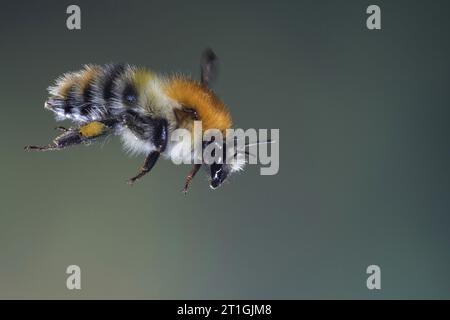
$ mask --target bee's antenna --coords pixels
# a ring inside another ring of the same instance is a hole
[[[258,141],[251,143],[246,144],[245,146],[248,147],[258,145],[265,144],[269,144],[276,143],[274,142],[276,141],[268,139],[270,140],[264,141]]]
[[[249,152],[248,147],[254,146],[256,145],[267,144],[271,144],[277,142],[274,140],[270,140],[270,139],[266,141],[258,141],[251,143],[245,144],[246,149],[243,152],[245,155],[255,157],[257,156]],[[233,157],[237,156],[239,152],[240,151],[236,151]],[[235,142],[238,141],[237,137],[235,137]]]
[[[265,144],[271,144],[277,142],[274,140],[269,139],[266,141],[261,141],[257,140],[256,142],[249,143],[244,145],[245,149],[243,152],[245,155],[256,157],[256,156],[250,153],[248,149],[248,147]],[[234,141],[236,142],[238,141],[238,137],[234,137]],[[234,158],[238,153],[239,151],[236,151],[234,155]]]
[[[256,140],[258,141],[250,143],[243,145],[246,147],[248,147],[257,145],[266,144],[271,144],[277,142],[274,140],[269,139],[266,141],[262,141]],[[237,142],[239,140],[238,137],[234,137],[234,142]]]

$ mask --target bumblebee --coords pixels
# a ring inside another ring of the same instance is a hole
[[[216,129],[223,133],[232,126],[232,119],[229,110],[211,89],[211,84],[216,77],[218,66],[218,58],[210,48],[203,52],[201,59],[201,80],[197,81],[183,75],[161,76],[148,69],[125,64],[118,64],[101,66],[95,65],[87,65],[80,71],[66,73],[57,79],[55,85],[48,88],[50,96],[43,106],[55,114],[57,120],[71,120],[75,126],[70,128],[58,127],[63,132],[46,146],[26,145],[25,150],[47,151],[63,149],[73,145],[89,144],[99,138],[111,134],[119,136],[125,148],[132,153],[145,154],[146,158],[138,174],[129,179],[128,183],[132,184],[150,172],[161,155],[167,158],[193,157],[193,151],[187,155],[179,153],[184,150],[180,144],[186,142],[172,142],[170,138],[175,129],[182,128],[192,131],[194,121],[199,120],[202,124],[202,130]],[[191,181],[202,166],[207,166],[210,172],[210,187],[214,189],[220,186],[230,173],[241,170],[246,160],[239,156],[231,163],[194,164],[186,179],[183,191],[187,191]]]

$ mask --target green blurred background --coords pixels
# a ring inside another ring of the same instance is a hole
[[[68,1],[26,1],[2,2],[0,13],[2,114],[1,118],[0,298],[141,298],[156,299],[251,298],[288,299],[311,298],[450,298],[449,92],[450,60],[448,1],[360,1],[76,1],[82,12],[82,31],[68,31],[66,23]],[[180,193],[188,167],[161,160],[149,176],[131,188],[124,181],[136,173],[143,159],[124,155],[116,138],[104,143],[52,153],[25,153],[23,145],[48,143],[56,133],[53,115],[43,109],[47,86],[62,72],[79,69],[85,63],[125,62],[147,66],[163,73],[182,72],[198,77],[200,52],[210,45],[221,58],[221,75],[215,89],[230,107],[237,128],[280,128],[280,172],[274,176],[259,176],[259,168],[253,165],[219,190],[210,191],[204,171],[196,178],[187,197]],[[82,267],[82,290],[67,291],[65,268],[72,263]],[[377,3],[382,9],[382,31],[369,31],[366,27],[366,7]],[[372,263],[381,266],[382,290],[370,292],[366,287],[366,267]]]

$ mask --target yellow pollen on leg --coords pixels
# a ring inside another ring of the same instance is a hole
[[[94,137],[99,135],[102,134],[106,126],[102,123],[100,122],[94,121],[80,127],[79,130],[80,134],[84,137]]]

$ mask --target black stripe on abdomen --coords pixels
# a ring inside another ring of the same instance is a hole
[[[109,101],[113,95],[114,83],[117,78],[121,76],[121,74],[125,71],[125,67],[124,64],[115,64],[117,65],[112,65],[106,66],[104,71],[103,74],[104,79],[103,80],[103,91],[102,89],[103,98],[106,102],[110,102]]]
[[[84,116],[85,116],[89,115],[94,108],[93,104],[94,92],[92,81],[90,81],[85,87],[83,90],[82,94],[83,98],[83,105],[80,109],[80,114]]]
[[[73,108],[74,109],[79,107],[77,101],[77,95],[75,85],[72,85],[68,91],[66,96],[64,100],[64,112],[65,114],[69,114],[73,112]]]
[[[92,104],[93,96],[93,88],[92,81],[90,81],[85,87],[82,94],[83,95],[83,99],[84,103],[88,104]]]

